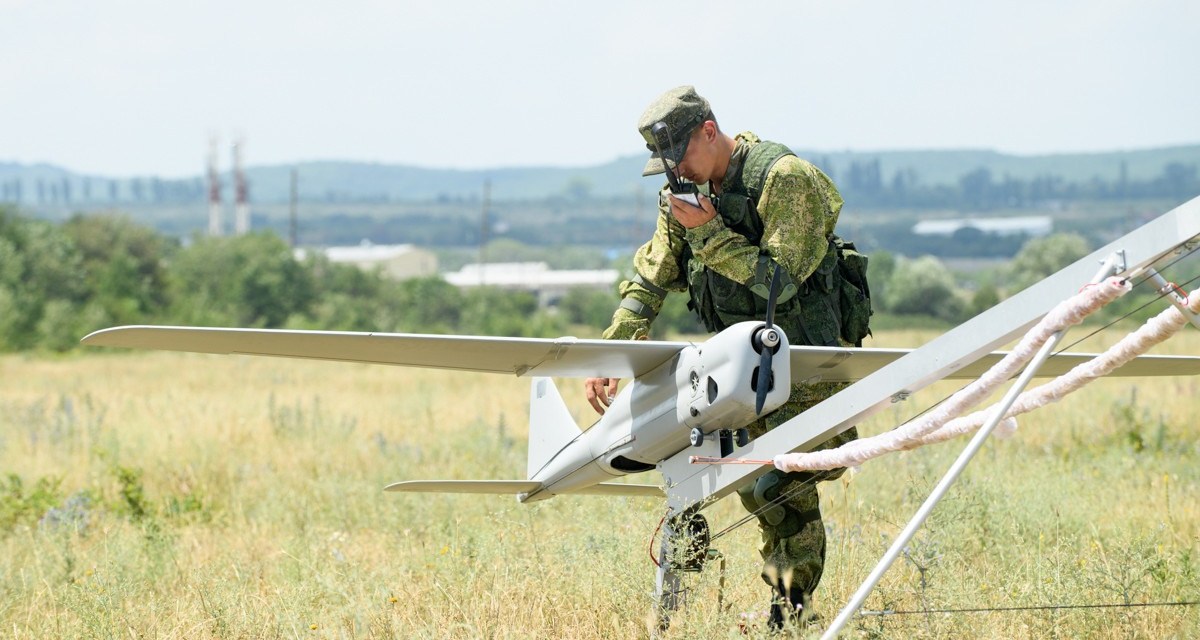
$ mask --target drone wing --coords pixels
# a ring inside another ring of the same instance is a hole
[[[565,337],[552,339],[441,335],[156,326],[124,326],[96,331],[81,340],[86,345],[210,353],[289,357],[495,373],[558,377],[638,377],[656,368],[691,343],[660,341],[612,341]],[[791,346],[792,380],[856,381],[909,353],[911,349],[892,349]],[[1200,374],[1200,358],[1189,356],[1140,356],[1112,374],[1119,376],[1186,375]],[[1057,376],[1094,355],[1090,354],[1059,354],[1051,357],[1039,371],[1038,376]],[[1005,354],[997,351],[968,364],[949,377],[955,379],[975,379]]]
[[[651,371],[689,344],[682,342],[586,340],[569,337],[550,339],[441,335],[156,326],[123,326],[93,332],[81,340],[88,345],[221,354],[236,354],[316,359],[534,376],[632,378]]]
[[[791,369],[793,382],[812,380],[854,382],[910,353],[913,349],[852,348],[791,346]],[[1109,375],[1128,377],[1186,375],[1200,374],[1200,357],[1188,356],[1139,356]],[[1059,353],[1051,356],[1036,373],[1036,377],[1057,377],[1098,355],[1087,353]],[[944,379],[976,379],[1005,356],[1008,352],[991,352],[962,367]]]
[[[505,480],[425,480],[399,482],[386,486],[384,490],[394,492],[462,493],[479,494],[529,494],[543,488],[543,484],[535,481]],[[633,484],[611,482],[597,484],[570,491],[573,495],[619,495],[653,497],[661,497],[665,495],[661,487],[655,485]]]

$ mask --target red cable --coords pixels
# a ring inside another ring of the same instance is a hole
[[[1185,308],[1189,306],[1189,297],[1186,291],[1183,290],[1180,286],[1173,282],[1168,282],[1168,285],[1175,290],[1182,299],[1182,304]]]
[[[657,567],[661,567],[660,561],[654,556],[653,549],[655,540],[662,525],[665,521],[665,514],[664,514],[651,537],[649,548],[649,554],[652,561]]]

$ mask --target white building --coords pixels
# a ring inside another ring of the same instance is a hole
[[[1004,236],[1009,235],[1024,234],[1035,237],[1049,235],[1053,230],[1053,222],[1050,216],[1024,216],[1022,217],[990,218],[966,218],[939,220],[924,220],[917,223],[912,230],[913,234],[924,235],[951,236],[962,228],[974,228],[982,232]]]
[[[332,263],[351,264],[368,271],[379,269],[385,276],[398,280],[435,275],[438,271],[436,255],[410,244],[390,245],[375,245],[365,239],[360,245],[352,246],[329,247],[313,250],[322,252]],[[307,249],[297,249],[293,252],[297,260],[303,260],[307,254]]]
[[[553,304],[573,288],[587,288],[612,292],[620,274],[614,269],[586,270],[551,270],[545,262],[527,262],[522,263],[509,263],[467,264],[460,271],[444,274],[446,281],[460,288],[488,286],[511,290],[529,291],[537,295],[541,306]]]

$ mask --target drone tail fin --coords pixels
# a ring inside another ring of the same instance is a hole
[[[537,377],[532,380],[531,387],[527,477],[532,478],[567,445],[582,434],[551,378]]]

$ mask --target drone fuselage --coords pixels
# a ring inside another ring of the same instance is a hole
[[[745,322],[729,327],[703,343],[690,345],[650,372],[632,381],[613,399],[602,418],[563,447],[536,470],[531,466],[529,480],[541,483],[543,488],[518,496],[521,501],[534,501],[565,493],[570,493],[625,474],[647,471],[690,445],[689,434],[695,427],[705,434],[744,427],[757,419],[755,379],[762,354],[755,348],[754,335],[765,326],[759,322]],[[772,384],[761,412],[766,414],[786,402],[790,393],[790,362],[786,356],[771,359]],[[539,402],[538,385],[552,384],[547,378],[536,381],[532,402]],[[782,331],[777,331],[783,342],[775,349],[787,354],[788,344]]]

